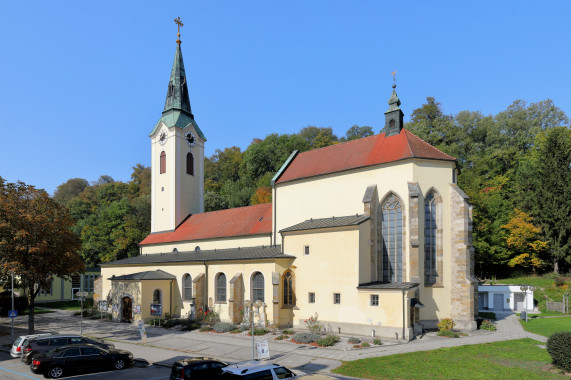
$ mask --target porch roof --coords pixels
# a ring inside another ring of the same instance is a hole
[[[407,282],[386,283],[376,282],[371,282],[369,283],[359,284],[357,289],[362,290],[407,290],[412,289],[419,286],[419,283]]]
[[[161,270],[156,270],[154,271],[147,271],[130,274],[126,275],[118,276],[114,276],[109,279],[115,281],[131,281],[154,280],[169,280],[176,279],[176,276]]]

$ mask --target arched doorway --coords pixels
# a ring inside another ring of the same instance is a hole
[[[122,302],[122,322],[132,323],[132,299],[129,297],[123,297]]]

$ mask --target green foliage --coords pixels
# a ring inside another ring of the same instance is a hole
[[[567,372],[571,372],[571,331],[566,331],[562,332],[557,332],[550,336],[547,342],[547,350],[553,361],[553,364],[560,368],[564,369]]]
[[[357,344],[361,343],[361,339],[360,339],[356,337],[349,337],[348,339],[348,343],[353,344]]]
[[[315,334],[309,333],[298,333],[294,335],[293,335],[292,339],[299,343],[304,343],[308,344],[314,342],[315,342],[320,339],[320,336]]]
[[[254,328],[254,335],[256,336],[268,334],[269,330],[265,328]],[[248,333],[249,337],[250,336],[252,335],[252,331],[250,330]]]
[[[282,334],[289,335],[293,335],[296,333],[292,330],[284,329],[283,331],[282,329]]]
[[[340,338],[337,336],[333,334],[331,334],[324,337],[316,341],[319,346],[332,346],[336,344],[336,343],[340,341]]]
[[[480,326],[480,329],[485,330],[492,331],[496,331],[497,329],[495,325],[492,321],[485,319],[487,320],[483,320]]]
[[[307,329],[313,334],[317,334],[321,333],[323,329],[323,325],[318,320],[318,315],[316,312],[315,314],[304,320]]]
[[[340,141],[342,142],[346,141],[350,141],[366,137],[371,136],[374,134],[372,127],[368,126],[359,127],[358,125],[353,125],[346,133],[345,137],[341,138]]]
[[[214,308],[206,311],[203,316],[202,321],[203,323],[208,325],[212,328],[216,323],[220,322],[221,318],[220,320],[221,307],[220,306],[217,312]]]
[[[427,351],[420,351],[344,362],[341,366],[332,371],[350,377],[373,379],[457,379],[461,380],[482,379],[520,379],[524,380],[541,379],[569,379],[565,375],[554,372],[550,365],[551,359],[546,350],[538,347],[537,342],[531,339],[521,339],[484,344],[460,346]]]
[[[537,302],[537,307],[543,314],[546,313],[546,301],[556,301],[561,302],[563,294],[571,288],[571,278],[565,278],[565,283],[561,288],[555,285],[554,280],[557,276],[554,272],[540,276],[535,275],[516,277],[505,279],[497,280],[498,283],[512,285],[525,284],[537,287],[534,293],[534,301]]]
[[[289,339],[289,336],[285,335],[279,335],[274,339],[276,340],[280,340]]]
[[[366,348],[366,347],[370,347],[370,344],[367,342],[362,342],[361,345],[361,347]]]
[[[374,339],[373,340],[373,344],[378,345],[382,345],[382,342],[380,338],[376,338]]]
[[[439,336],[442,336],[452,338],[459,338],[460,336],[461,335],[457,332],[450,330],[441,330],[437,332],[438,337]]]
[[[548,337],[559,331],[571,331],[571,316],[563,316],[555,318],[536,318],[528,319],[528,322],[520,320],[521,325],[526,331],[541,335]]]
[[[217,332],[223,333],[224,332],[228,332],[232,331],[236,329],[236,327],[234,324],[223,322],[218,322],[213,326],[213,330]]]
[[[437,325],[439,331],[452,331],[455,325],[455,322],[451,319],[449,318],[445,318],[441,320],[440,321]]]
[[[561,287],[565,286],[566,282],[567,282],[565,277],[560,276],[556,276],[554,280],[554,282],[555,286],[560,287]]]
[[[202,325],[204,326],[200,327],[199,331],[202,332],[212,331],[214,329],[211,326],[207,325]]]

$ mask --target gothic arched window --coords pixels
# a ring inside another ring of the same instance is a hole
[[[183,296],[185,301],[190,301],[192,298],[192,278],[189,274],[185,274],[183,277],[183,288],[184,286]]]
[[[283,276],[283,302],[284,306],[292,306],[295,304],[295,300],[293,288],[293,275],[291,271],[287,271]]]
[[[166,173],[166,154],[163,150],[160,155],[160,174]]]
[[[224,273],[219,273],[216,277],[216,302],[226,302],[226,277]]]
[[[381,205],[382,213],[382,244],[383,272],[382,281],[390,283],[403,282],[403,214],[401,200],[394,194],[390,194]]]
[[[265,301],[264,296],[264,277],[262,273],[258,272],[254,273],[256,274],[253,274],[251,283],[252,285],[252,301],[254,302],[258,300]]]
[[[441,239],[442,231],[440,209],[441,198],[436,191],[432,190],[425,196],[424,251],[425,255],[424,268],[424,280],[426,285],[432,285],[437,283],[439,279],[439,275],[442,270],[442,244]]]
[[[193,155],[189,152],[186,157],[186,166],[187,174],[192,175],[194,175],[194,160]]]

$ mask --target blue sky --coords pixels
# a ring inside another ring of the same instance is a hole
[[[571,117],[570,77],[571,1],[408,1],[240,1],[97,1],[54,1],[2,2],[0,14],[0,176],[11,182],[20,180],[52,192],[69,178],[81,177],[91,181],[104,174],[127,182],[135,164],[150,165],[150,131],[162,113],[176,43],[176,26],[172,19],[182,17],[182,47],[193,113],[207,139],[206,154],[235,145],[245,149],[252,139],[272,133],[293,133],[308,125],[331,127],[341,137],[352,124],[371,125],[377,133],[382,127],[392,83],[391,71],[397,70],[397,89],[406,118],[430,96],[434,96],[451,115],[466,109],[495,115],[517,99],[535,102],[550,98]]]

